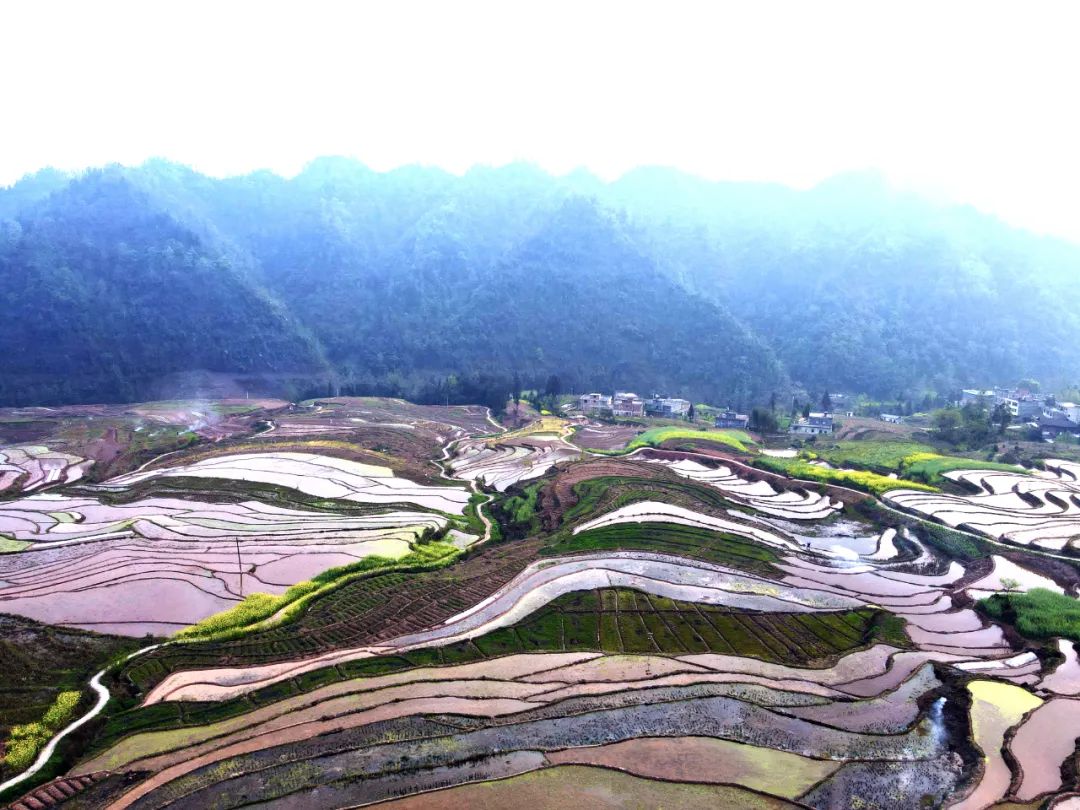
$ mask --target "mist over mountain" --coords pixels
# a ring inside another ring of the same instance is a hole
[[[558,375],[565,390],[625,388],[667,392],[744,407],[795,388],[861,391],[889,396],[1034,376],[1050,383],[1080,376],[1080,247],[1009,227],[972,209],[940,206],[891,189],[871,173],[837,177],[806,192],[768,184],[714,183],[666,169],[639,169],[610,184],[582,172],[555,178],[528,164],[475,169],[460,177],[422,166],[377,173],[352,160],[325,157],[289,180],[267,172],[217,180],[165,161],[91,171],[74,178],[46,170],[0,192],[0,289],[6,309],[0,325],[0,402],[14,404],[138,399],[160,391],[163,377],[195,370],[237,375],[260,393],[387,393],[435,401],[501,397],[515,372],[528,386]]]

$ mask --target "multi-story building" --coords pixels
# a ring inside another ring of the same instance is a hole
[[[1057,409],[1061,411],[1068,419],[1077,424],[1080,425],[1080,405],[1070,402],[1057,403]]]
[[[995,390],[971,389],[964,389],[961,393],[960,406],[972,404],[979,404],[991,406],[995,404]]]
[[[644,417],[644,400],[635,393],[631,392],[616,392],[611,402],[611,409],[614,416],[631,417]]]
[[[579,401],[581,410],[586,413],[592,413],[612,410],[612,397],[597,393],[591,393],[580,396]]]
[[[691,404],[688,400],[683,399],[658,396],[654,396],[645,401],[645,412],[650,415],[669,418],[686,418],[689,413]]]

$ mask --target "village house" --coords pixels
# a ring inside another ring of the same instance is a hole
[[[1004,407],[1013,418],[1027,421],[1037,419],[1043,412],[1045,405],[1044,398],[1025,389],[1009,389],[997,387],[993,389],[964,389],[961,393],[961,398],[957,404],[962,407],[970,404],[979,405],[989,408]]]
[[[645,401],[645,411],[648,415],[669,418],[684,418],[688,416],[691,404],[688,400],[683,399],[658,396],[654,396]]]
[[[894,414],[888,414],[882,413],[879,417],[880,420],[887,423],[895,424],[899,424],[903,422],[903,416]]]
[[[593,413],[612,410],[612,397],[597,393],[591,393],[580,396],[579,401],[581,410],[585,413]]]
[[[635,393],[629,392],[616,392],[611,402],[611,409],[614,416],[631,417],[644,417],[644,400]]]
[[[790,433],[796,435],[816,435],[831,434],[834,427],[832,413],[810,413],[808,417],[793,422],[790,428]]]
[[[1063,413],[1068,419],[1077,424],[1080,425],[1080,405],[1070,402],[1062,402],[1057,404],[1057,409]]]
[[[747,429],[749,424],[749,416],[745,414],[740,414],[730,410],[725,410],[716,416],[714,420],[714,426],[717,428],[724,428]]]
[[[1044,403],[1041,398],[1026,396],[1014,395],[1001,397],[995,404],[1004,406],[1011,416],[1018,419],[1025,420],[1036,418],[1043,413]]]
[[[1038,420],[1038,426],[1044,439],[1055,439],[1064,434],[1080,437],[1080,424],[1069,419],[1064,413],[1059,411],[1044,413]]]
[[[958,404],[962,407],[971,404],[991,405],[995,403],[995,394],[994,390],[972,389],[964,389],[961,393],[961,398]]]

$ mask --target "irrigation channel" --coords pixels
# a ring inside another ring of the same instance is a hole
[[[89,681],[89,685],[97,694],[97,700],[94,706],[85,714],[61,730],[47,743],[31,766],[21,773],[0,784],[0,794],[12,787],[32,777],[44,768],[55,752],[60,741],[90,721],[102,712],[110,699],[110,691],[100,682],[110,667],[107,666],[95,674]],[[162,644],[154,644],[136,651],[125,657],[122,663],[162,646]]]

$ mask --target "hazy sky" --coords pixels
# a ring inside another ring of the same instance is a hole
[[[1080,3],[1032,1],[761,2],[513,2],[253,2],[136,2],[27,0],[0,4],[0,185],[47,164],[68,169],[163,156],[217,175],[267,168],[289,175],[320,154],[350,154],[379,169],[420,161],[461,172],[472,164],[530,160],[559,173],[582,165],[608,179],[642,163],[672,165],[713,179],[768,180],[804,187],[840,171],[876,166],[895,181],[949,199],[968,202],[1032,229],[1080,237]]]

